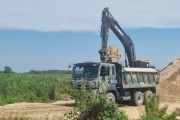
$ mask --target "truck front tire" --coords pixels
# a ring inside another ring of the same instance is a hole
[[[138,91],[134,93],[134,104],[137,106],[142,105],[144,102],[144,96],[142,92]]]
[[[106,96],[109,101],[115,102],[116,100],[115,95],[113,93],[109,92],[105,94],[107,95]]]

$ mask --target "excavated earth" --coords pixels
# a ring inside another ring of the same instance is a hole
[[[65,101],[58,101],[50,103],[25,103],[27,102],[11,104],[3,106],[0,106],[0,118],[15,116],[22,116],[27,117],[33,120],[35,119],[38,120],[52,120],[50,119],[57,120],[62,119],[62,116],[67,112],[69,112],[73,110],[74,106],[74,101],[72,100],[69,100]],[[160,82],[158,86],[157,85],[157,90],[160,100],[160,106],[168,105],[168,113],[175,111],[176,109],[180,111],[180,58],[179,58],[172,62],[166,67],[160,71]],[[126,105],[122,107],[119,107],[119,109],[124,111],[128,115],[130,120],[135,120],[139,118],[143,115],[145,114],[144,107],[145,106],[134,106]]]
[[[160,82],[157,88],[158,94],[160,98],[161,103],[162,102],[179,103],[180,103],[180,58],[179,58],[174,61],[170,63],[169,64],[169,65],[162,70],[161,70],[160,75],[161,79],[160,77]]]

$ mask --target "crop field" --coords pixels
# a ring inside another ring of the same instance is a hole
[[[47,102],[53,100],[60,100],[64,99],[64,95],[68,94],[67,93],[68,87],[71,85],[69,84],[70,78],[71,76],[68,74],[0,74],[0,105],[3,105],[11,103],[22,102],[26,101],[27,102]]]

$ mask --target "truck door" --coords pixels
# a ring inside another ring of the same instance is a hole
[[[106,92],[108,88],[111,88],[111,86],[115,86],[116,82],[115,77],[116,79],[116,74],[115,76],[116,72],[115,71],[115,67],[111,65],[103,65],[102,67],[101,65],[100,72],[99,89],[99,92],[102,93]]]

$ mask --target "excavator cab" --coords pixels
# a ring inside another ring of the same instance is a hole
[[[135,60],[134,63],[134,67],[141,68],[146,68],[150,67],[150,61],[148,60]]]

